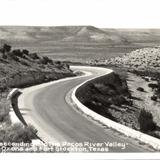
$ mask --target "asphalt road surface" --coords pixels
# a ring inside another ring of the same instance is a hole
[[[48,86],[36,87],[31,87],[32,89],[28,88],[24,90],[24,94],[20,96],[19,100],[23,104],[20,109],[25,120],[29,123],[33,124],[37,128],[39,133],[45,141],[52,142],[70,142],[87,143],[89,142],[94,143],[94,142],[103,144],[104,142],[109,143],[116,146],[109,147],[109,151],[114,152],[145,152],[150,151],[143,146],[144,145],[140,145],[136,141],[119,134],[114,131],[103,126],[97,124],[92,120],[90,120],[83,116],[79,113],[70,105],[65,101],[67,93],[71,91],[75,87],[86,80],[91,78],[96,77],[105,73],[107,74],[108,71],[103,69],[98,69],[90,67],[80,67],[72,67],[73,70],[78,70],[93,73],[87,76],[83,77],[79,77],[67,79],[54,84],[54,83]],[[123,144],[127,144],[123,150],[118,144],[118,143],[122,145]]]

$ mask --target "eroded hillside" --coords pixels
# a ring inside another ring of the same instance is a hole
[[[33,139],[37,139],[37,135],[36,135],[38,131],[31,125],[25,126],[19,123],[12,122],[13,118],[10,113],[12,110],[10,101],[7,97],[10,90],[15,87],[25,87],[45,82],[62,78],[70,76],[74,76],[73,72],[69,69],[69,65],[58,61],[54,61],[47,57],[41,57],[36,54],[38,53],[30,53],[27,49],[19,50],[21,49],[12,50],[12,46],[5,44],[0,48],[0,142],[5,143],[9,142],[10,144],[13,142],[18,142],[31,143]],[[14,99],[15,102],[17,103],[17,99]],[[12,101],[12,105],[13,107],[13,99]],[[0,152],[2,147],[0,146]],[[10,146],[7,147],[10,148]]]
[[[11,46],[5,44],[1,49],[0,56],[0,84],[1,88],[19,87],[23,87],[41,83],[69,76],[73,76],[73,72],[69,69],[69,65],[61,62],[59,61],[54,61],[45,56],[46,57],[40,57],[35,53],[29,53],[29,51],[24,49],[25,50],[18,50],[20,49],[12,50],[11,51]]]

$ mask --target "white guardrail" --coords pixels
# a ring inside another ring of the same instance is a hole
[[[75,94],[76,94],[77,89],[89,81],[90,81],[96,78],[90,78],[92,79],[87,80],[81,84],[75,87],[72,92],[71,97],[73,101],[79,109],[87,115],[91,117],[95,120],[98,121],[107,126],[118,131],[119,132],[124,134],[125,135],[129,137],[131,137],[140,141],[151,146],[155,149],[159,151],[160,149],[160,139],[156,138],[153,137],[148,135],[125,126],[121,124],[115,122],[109,119],[102,116],[91,110],[80,102],[76,96]],[[106,75],[107,74],[112,72],[112,70],[106,69],[107,71]],[[99,76],[100,77],[105,75],[106,74]],[[95,77],[97,78],[99,77]]]

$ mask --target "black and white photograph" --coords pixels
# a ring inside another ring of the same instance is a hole
[[[109,4],[103,0],[81,0],[55,1],[51,3],[51,0],[30,2],[15,0],[7,0],[0,12],[0,46],[0,150],[1,154],[8,153],[34,153],[53,154],[57,153],[64,156],[73,153],[86,155],[91,153],[95,159],[94,154],[98,154],[105,153],[104,160],[108,153],[117,154],[121,153],[130,154],[140,154],[142,153],[159,155],[160,149],[160,25],[155,25],[159,21],[157,0],[153,1],[131,3],[123,0],[128,6],[123,5],[119,6],[120,2],[116,4],[116,0]],[[154,8],[149,12],[151,4]],[[135,15],[139,15],[136,22]],[[115,8],[114,13],[110,6]],[[146,7],[141,10],[144,3]]]

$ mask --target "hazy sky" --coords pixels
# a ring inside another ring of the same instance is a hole
[[[149,27],[156,28],[160,28],[160,0],[0,0],[0,7],[1,5],[0,14],[0,25],[48,25],[52,26],[67,25],[92,25],[97,27],[106,28],[124,28],[122,27],[129,28],[140,28],[138,27],[145,28],[143,27],[151,28]]]

